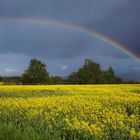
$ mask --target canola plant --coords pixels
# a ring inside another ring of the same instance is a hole
[[[140,85],[48,85],[44,86],[0,86],[0,140],[6,140],[10,139],[15,140],[57,140],[136,140],[140,139]]]

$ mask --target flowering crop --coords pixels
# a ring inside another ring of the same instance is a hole
[[[2,140],[9,139],[6,137],[11,137],[11,139],[29,139],[29,140],[33,139],[38,140],[42,139],[72,140],[76,139],[85,140],[92,140],[96,139],[113,140],[111,139],[120,140],[128,139],[131,140],[135,140],[140,139],[140,85],[54,85],[50,86],[0,86],[0,139]]]

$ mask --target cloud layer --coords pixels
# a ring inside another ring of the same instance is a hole
[[[120,43],[125,46],[132,51],[140,55],[140,42],[139,38],[140,34],[140,17],[139,19],[140,7],[139,9],[140,1],[138,0],[133,1],[131,0],[110,0],[106,1],[102,0],[69,0],[39,0],[26,0],[22,1],[16,0],[8,1],[10,0],[1,0],[0,3],[0,70],[0,74],[4,75],[8,74],[14,75],[13,74],[17,75],[22,73],[31,58],[38,58],[47,63],[50,73],[55,74],[66,75],[70,73],[82,65],[83,60],[90,57],[101,64],[103,68],[113,65],[117,73],[121,73],[134,72],[139,70],[140,64],[131,58],[126,54],[114,48],[110,45],[87,35],[83,33],[77,32],[73,30],[51,25],[45,26],[35,23],[5,21],[2,17],[25,17],[31,17],[38,18],[42,17],[47,18],[54,19],[74,24],[78,26],[82,26],[87,29],[99,32],[106,35]]]

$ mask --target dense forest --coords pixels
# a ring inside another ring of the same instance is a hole
[[[86,59],[82,67],[80,68],[76,71],[71,74],[65,79],[59,76],[50,76],[46,68],[46,65],[39,60],[35,59],[32,59],[28,67],[21,76],[13,77],[0,77],[0,82],[2,82],[4,84],[22,84],[26,85],[49,84],[112,84],[131,83],[139,83],[136,81],[131,80],[129,81],[125,81],[121,78],[115,75],[115,73],[112,67],[109,67],[108,70],[102,70],[100,64],[99,64],[95,62],[90,59]]]

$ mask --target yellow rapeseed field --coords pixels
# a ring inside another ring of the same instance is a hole
[[[136,140],[140,139],[140,85],[48,85],[46,86],[0,86],[0,140],[6,140],[10,139],[19,140],[19,139],[24,140],[63,140],[103,140]]]

